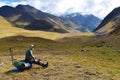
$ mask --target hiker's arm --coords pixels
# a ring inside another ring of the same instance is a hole
[[[35,60],[35,58],[31,50],[30,53],[30,54],[33,60]]]

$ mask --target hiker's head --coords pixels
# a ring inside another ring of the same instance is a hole
[[[32,45],[31,43],[29,46],[29,50],[30,48],[32,50],[34,47],[33,43]]]

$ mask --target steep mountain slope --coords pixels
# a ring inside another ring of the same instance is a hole
[[[32,30],[40,30],[51,31],[63,33],[72,32],[74,32],[79,31],[72,27],[76,26],[77,25],[73,25],[73,23],[69,21],[68,23],[68,21],[64,22],[68,24],[69,22],[69,25],[64,24],[60,18],[50,14],[46,13],[43,12],[38,10],[31,6],[27,5],[17,5],[19,6],[14,7],[16,8],[8,6],[4,6],[0,8],[0,15],[4,17],[8,20],[22,28]]]
[[[0,38],[3,38],[13,36],[19,36],[32,37],[38,37],[48,39],[55,40],[57,37],[62,35],[63,34],[53,32],[39,31],[34,31],[26,30],[19,28],[16,27],[12,24],[6,20],[2,17],[0,15]]]
[[[119,34],[120,32],[120,7],[115,8],[112,12],[111,12],[107,15],[98,27],[98,28],[95,29],[95,32],[102,35],[103,34],[110,34],[108,33],[113,34]]]
[[[100,24],[101,20],[93,15],[92,14],[88,15],[82,15],[79,13],[74,13],[70,14],[64,16],[60,16],[67,19],[71,21],[78,26],[80,27],[78,28],[84,32],[87,31],[92,31]]]
[[[0,15],[0,38],[2,38],[14,36],[19,36],[32,37],[45,38],[43,39],[57,40],[65,38],[70,38],[74,37],[78,36],[76,37],[87,36],[93,36],[94,34],[90,32],[87,32],[85,33],[86,32],[82,33],[84,32],[72,33],[65,33],[63,34],[54,32],[42,31],[38,30],[40,31],[36,30],[38,31],[34,30],[27,30],[20,28],[14,26],[16,25],[14,25],[2,17]]]

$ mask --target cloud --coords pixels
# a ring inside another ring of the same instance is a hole
[[[25,4],[28,4],[24,1],[20,1],[22,2],[13,2],[9,5],[12,5],[14,7],[18,5],[19,4],[27,5]]]
[[[0,1],[0,6],[1,6],[5,4],[12,5],[10,6],[15,6],[19,4],[28,4],[35,7],[36,8],[45,12],[46,12],[57,15],[61,15],[65,13],[71,13],[78,12],[84,14],[93,14],[98,17],[100,18],[104,18],[107,14],[111,12],[114,8],[119,6],[120,5],[120,1],[118,0],[3,0],[5,1],[1,0]]]
[[[0,6],[7,5],[6,3],[0,2]]]

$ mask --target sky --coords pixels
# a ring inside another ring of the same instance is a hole
[[[80,13],[84,15],[85,14],[92,14],[102,19],[108,14],[115,8],[120,6],[120,1],[118,0],[0,0],[0,7],[4,5],[7,5],[15,7],[16,6],[19,4],[28,5],[30,5],[42,11],[53,14],[58,16],[68,13],[66,14],[75,13]]]

